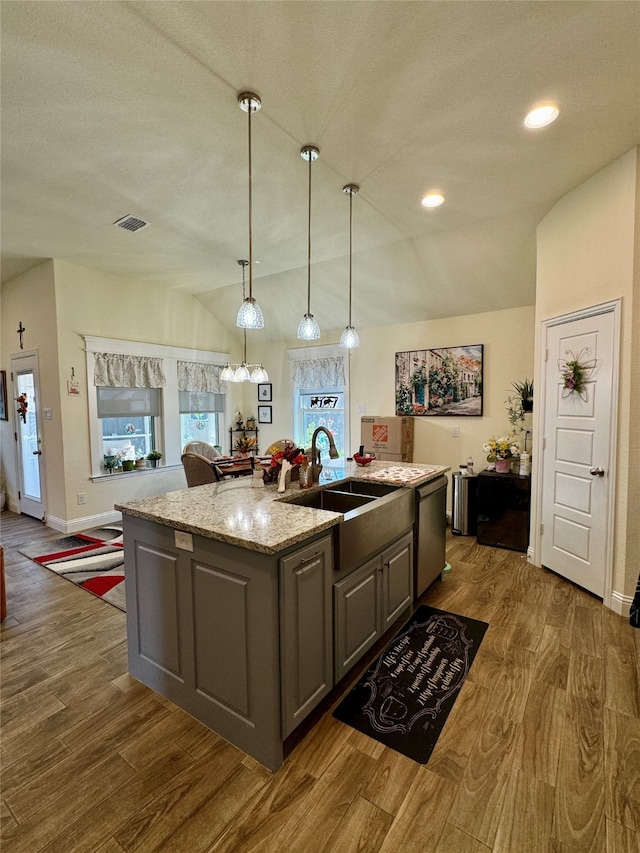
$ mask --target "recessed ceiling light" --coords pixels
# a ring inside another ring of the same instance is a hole
[[[438,193],[431,193],[422,198],[421,204],[425,207],[429,208],[433,208],[438,207],[444,203],[445,198],[442,194]]]
[[[547,126],[556,120],[560,112],[559,107],[555,104],[544,104],[533,109],[526,115],[523,122],[526,127],[531,129],[535,129]]]

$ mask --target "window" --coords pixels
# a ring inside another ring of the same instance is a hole
[[[160,388],[117,388],[98,386],[96,390],[97,394],[97,409],[102,431],[103,456],[114,456],[116,452],[132,446],[136,457],[146,456],[156,446],[155,435],[155,419],[160,415]]]
[[[313,390],[309,389],[296,389],[294,400],[295,423],[294,438],[298,445],[306,448],[310,447],[315,429],[320,426],[326,427],[331,433],[341,457],[345,456],[345,443],[344,392],[342,387],[330,387]],[[320,432],[316,441],[317,446],[322,450],[323,457],[328,457],[329,449],[329,443],[326,434]]]
[[[187,441],[197,439],[220,445],[225,429],[225,384],[219,380],[222,367],[230,358],[227,353],[193,349],[162,344],[84,336],[86,357],[87,393],[91,450],[91,476],[95,481],[112,482],[107,469],[112,460],[105,460],[106,455],[122,457],[128,448],[134,457],[147,456],[153,449],[163,454],[162,466],[143,470],[148,473],[172,467],[181,468],[181,449]]]
[[[187,442],[197,440],[209,443],[221,449],[222,441],[222,421],[224,410],[224,394],[220,393],[185,391],[179,391],[179,403],[182,448]]]
[[[314,431],[321,426],[325,427],[331,434],[342,460],[348,455],[348,380],[346,355],[337,346],[320,346],[289,350],[293,391],[293,438],[300,447],[310,448]],[[315,443],[321,450],[324,464],[329,464],[329,443],[326,434],[320,432]]]

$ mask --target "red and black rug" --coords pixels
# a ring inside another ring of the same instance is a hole
[[[112,525],[98,528],[35,545],[27,545],[19,549],[22,554],[121,610],[125,611],[125,589],[124,556],[121,525]]]

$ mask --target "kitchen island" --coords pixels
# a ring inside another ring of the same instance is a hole
[[[413,489],[444,476],[448,468],[432,465],[393,465],[377,461],[365,469],[347,462],[342,470],[304,493],[295,481],[283,494],[255,479],[248,478],[191,488],[116,506],[123,514],[126,578],[129,669],[132,675],[175,703],[272,770],[282,765],[286,738],[399,616],[410,612],[413,596]],[[291,502],[331,488],[338,497],[349,490],[369,494],[370,508],[384,518],[393,518],[384,504],[402,506],[410,510],[382,544],[375,536],[357,539],[360,527],[349,528],[350,514]],[[358,559],[339,565],[339,534],[353,530],[358,544]],[[376,489],[381,499],[374,507]]]

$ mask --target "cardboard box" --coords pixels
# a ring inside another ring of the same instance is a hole
[[[413,450],[411,445],[408,451],[401,453],[390,453],[382,452],[376,453],[376,459],[380,461],[395,462],[413,462]]]
[[[414,419],[410,417],[390,416],[391,417],[363,416],[361,420],[361,443],[365,448],[365,452],[374,452],[379,458],[379,452],[398,454],[406,453],[409,445],[413,446]]]

